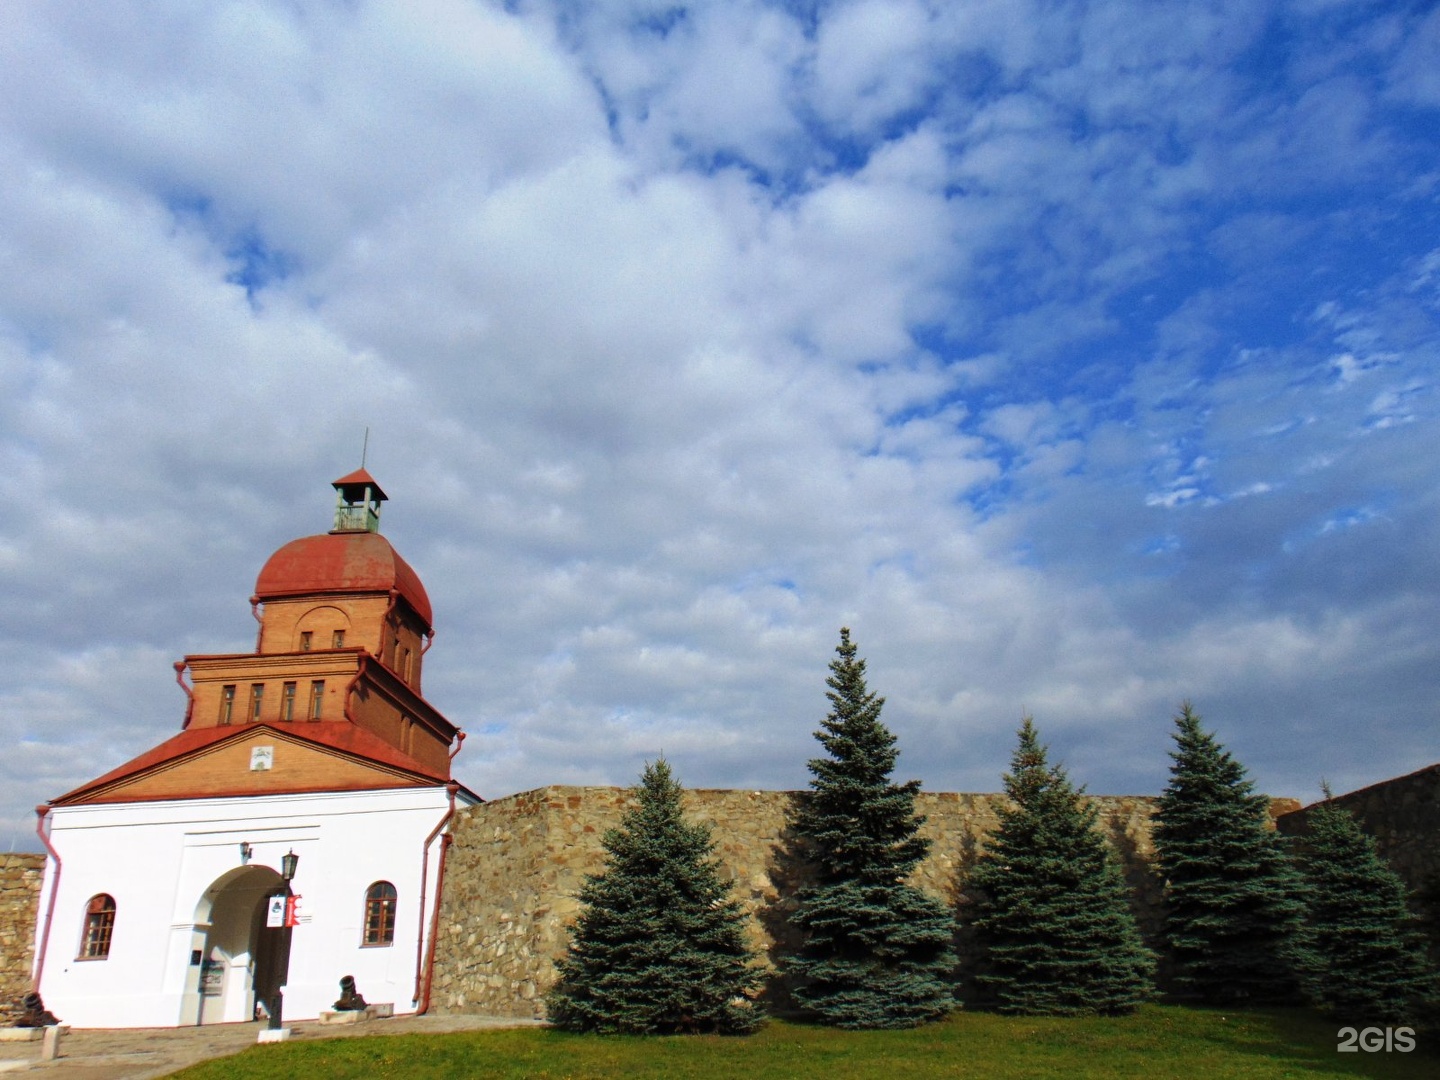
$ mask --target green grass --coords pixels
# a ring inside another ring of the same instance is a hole
[[[174,1074],[184,1080],[246,1080],[282,1077],[347,1078],[635,1078],[820,1078],[824,1080],[904,1080],[911,1077],[1040,1078],[1075,1080],[1088,1077],[1183,1078],[1412,1078],[1429,1080],[1440,1075],[1440,1056],[1423,1040],[1412,1053],[1336,1053],[1336,1024],[1305,1010],[1228,1011],[1149,1005],[1130,1018],[1016,1018],[964,1012],[926,1028],[896,1032],[846,1032],[774,1021],[752,1037],[598,1037],[531,1029],[439,1035],[380,1036],[260,1046]]]

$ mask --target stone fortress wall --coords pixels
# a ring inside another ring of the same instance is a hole
[[[1440,965],[1440,762],[1423,769],[1336,797],[1330,801],[1354,814],[1364,831],[1375,839],[1380,854],[1405,883],[1412,895],[1411,906],[1421,918],[1420,928],[1429,939],[1432,959]],[[1308,828],[1307,816],[1314,805],[1279,818],[1276,825],[1283,834],[1303,837]]]
[[[1440,762],[1407,775],[1387,780],[1334,798],[1330,802],[1355,814],[1364,831],[1376,839],[1379,852],[1412,889],[1440,886]],[[1281,817],[1277,823],[1280,831],[1289,835],[1303,835],[1307,828],[1306,818],[1312,806]]]
[[[24,853],[0,856],[0,1026],[7,1026],[20,1015],[19,1001],[29,991],[34,954],[34,943],[45,858],[43,854]]]
[[[554,962],[567,946],[567,928],[580,910],[576,895],[586,875],[603,870],[605,858],[600,839],[633,801],[629,789],[602,787],[546,787],[471,807],[456,816],[443,889],[431,1006],[436,1011],[530,1017],[543,1015],[542,997],[555,978]],[[806,878],[789,825],[798,792],[690,789],[686,794],[687,817],[711,825],[723,876],[734,883],[735,895],[751,915],[751,939],[770,962],[791,943],[787,917]],[[968,902],[961,889],[962,875],[982,849],[985,836],[997,826],[1002,794],[920,793],[916,810],[927,818],[921,833],[932,841],[931,851],[910,881],[958,908]],[[1158,801],[1152,797],[1095,797],[1101,824],[1118,853],[1133,891],[1142,931],[1153,941],[1161,918],[1160,882],[1152,868],[1151,818]],[[1295,800],[1276,800],[1275,813],[1299,809]]]
[[[585,875],[603,870],[605,856],[599,840],[632,802],[630,789],[605,787],[546,787],[471,807],[456,815],[443,890],[431,1008],[436,1011],[531,1017],[542,1014],[542,997],[554,978],[554,961],[567,947],[567,928],[580,910],[576,895]],[[786,920],[806,876],[788,825],[798,793],[732,790],[687,790],[687,816],[712,825],[723,876],[735,883],[735,893],[752,915],[751,938],[769,960],[793,942]],[[1336,798],[1376,837],[1382,853],[1413,889],[1440,882],[1440,768],[1440,763]],[[911,881],[959,909],[967,902],[961,888],[963,876],[996,823],[1003,795],[921,792],[916,801],[933,848]],[[0,857],[0,1026],[29,987],[44,855],[25,853]],[[1142,930],[1153,940],[1160,916],[1160,882],[1152,867],[1151,819],[1157,800],[1150,797],[1096,797],[1102,824],[1116,848],[1134,891]],[[1306,813],[1295,800],[1276,799],[1271,806],[1281,832],[1303,834]]]

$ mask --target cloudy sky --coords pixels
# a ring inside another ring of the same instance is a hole
[[[1157,793],[1165,783],[1170,715],[1187,696],[1268,791],[1311,799],[1322,777],[1343,791],[1440,760],[1440,572],[1436,382],[1440,330],[1440,12],[1425,2],[1050,0],[648,3],[443,0],[189,3],[51,2],[0,6],[0,816],[15,846],[34,847],[32,808],[178,731],[185,704],[170,664],[185,653],[250,649],[253,576],[281,542],[330,527],[331,480],[367,461],[390,495],[383,529],[428,584],[439,632],[426,666],[426,694],[469,733],[458,774],[486,798],[549,783],[629,783],[662,750],[690,786],[802,787],[838,627],[850,625],[903,748],[899,772],[933,789],[996,790],[1023,710],[1077,779],[1098,793]]]

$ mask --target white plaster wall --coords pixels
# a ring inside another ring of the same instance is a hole
[[[285,1020],[313,1019],[339,996],[339,978],[350,973],[369,1002],[393,1002],[397,1013],[413,1011],[423,843],[449,807],[444,787],[418,789],[58,807],[47,815],[51,842],[63,862],[57,890],[55,860],[48,861],[37,929],[37,959],[45,948],[41,992],[50,1011],[76,1027],[176,1026],[196,1023],[199,1015],[198,967],[190,965],[192,950],[203,948],[209,924],[205,893],[219,878],[241,866],[240,842],[252,845],[250,864],[280,869],[282,855],[292,850],[301,858],[292,889],[302,897],[300,923],[294,930],[285,1001]],[[361,947],[365,891],[372,882],[384,879],[395,885],[398,895],[395,943],[389,947]],[[113,895],[118,910],[108,959],[78,960],[87,900],[101,892]],[[426,908],[433,912],[439,838],[429,851]],[[56,900],[46,945],[46,913],[53,890]],[[226,1019],[241,1019],[232,1001],[226,1001]]]

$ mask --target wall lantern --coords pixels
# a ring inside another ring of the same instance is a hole
[[[285,882],[289,883],[294,878],[298,865],[299,857],[292,850],[282,857],[282,876]]]
[[[252,846],[246,841],[242,841],[239,846],[242,864],[248,864],[252,854]]]

